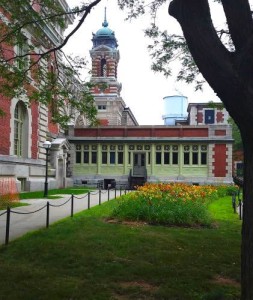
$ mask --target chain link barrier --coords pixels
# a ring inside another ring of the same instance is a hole
[[[74,199],[82,200],[83,199],[87,198],[88,209],[90,209],[90,196],[93,195],[91,196],[99,195],[99,200],[98,204],[101,205],[101,195],[107,193],[108,193],[108,202],[110,199],[110,191],[115,191],[114,199],[115,199],[117,194],[117,189],[115,188],[111,188],[113,189],[104,190],[103,192],[100,188],[98,191],[94,192],[89,192],[82,197],[78,197],[72,194],[70,198],[63,203],[58,205],[50,204],[52,203],[47,202],[47,204],[38,209],[31,212],[22,212],[13,210],[7,206],[7,210],[6,210],[0,214],[0,217],[6,214],[6,228],[5,241],[5,245],[8,245],[9,242],[10,224],[11,213],[19,215],[26,215],[36,213],[43,210],[44,209],[46,209],[46,228],[50,227],[49,226],[50,212],[50,206],[53,207],[61,207],[65,205],[69,202],[71,201],[71,217],[73,217],[74,213]],[[120,187],[120,197],[122,194],[122,190]],[[125,195],[127,193],[126,188],[124,191]]]

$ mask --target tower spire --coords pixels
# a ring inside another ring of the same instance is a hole
[[[104,13],[104,22],[102,24],[103,27],[107,27],[108,25],[108,24],[106,16],[106,8],[105,6]]]

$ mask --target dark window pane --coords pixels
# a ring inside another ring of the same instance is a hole
[[[207,153],[203,152],[201,154],[201,165],[206,165],[207,163]]]
[[[128,164],[131,164],[131,152],[128,152]]]
[[[115,152],[110,152],[110,164],[115,164]]]
[[[148,162],[149,166],[151,162],[151,154],[152,153],[148,152]]]
[[[134,165],[137,166],[138,164],[138,154],[134,154]]]
[[[173,152],[172,155],[172,164],[178,164],[178,152]]]
[[[86,151],[84,152],[83,153],[83,162],[85,163],[89,163],[89,153],[90,152]]]
[[[141,154],[141,166],[145,166],[146,162],[145,164],[145,154]]]
[[[161,152],[156,152],[156,164],[161,164]]]
[[[189,165],[190,163],[190,153],[188,152],[184,152],[184,163],[185,165]]]
[[[192,163],[193,165],[197,165],[198,163],[198,152],[193,152],[192,155]]]
[[[81,163],[81,152],[76,152],[76,163]]]
[[[97,162],[97,152],[92,152],[92,164],[96,164]]]
[[[166,152],[164,154],[164,164],[170,164],[170,153]]]
[[[214,114],[214,110],[205,110],[205,124],[214,124],[214,119],[215,121]]]
[[[118,164],[123,164],[123,152],[118,152]]]
[[[107,164],[107,152],[102,152],[102,164]]]

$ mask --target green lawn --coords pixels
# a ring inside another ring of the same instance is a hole
[[[94,300],[113,299],[126,300],[124,299],[212,300],[239,299],[240,289],[240,237],[241,223],[237,215],[233,213],[231,205],[231,197],[226,197],[211,204],[210,209],[215,219],[215,227],[211,229],[203,228],[186,228],[155,226],[134,223],[122,224],[107,221],[112,209],[116,204],[115,200],[106,203],[59,222],[48,229],[44,229],[34,233],[30,233],[6,246],[0,247],[0,276],[1,280],[0,299],[28,300],[39,299],[54,300],[61,299],[90,299]]]
[[[59,189],[54,189],[48,190],[48,198],[56,198],[53,196],[58,195],[67,194],[71,195],[72,194],[77,195],[81,194],[88,193],[91,189],[80,187],[69,187],[71,188]],[[43,198],[44,196],[44,191],[37,191],[33,192],[24,192],[20,193],[20,199],[30,199]]]
[[[47,199],[57,199],[61,198],[61,195],[69,195],[73,194],[74,195],[78,195],[87,193],[93,189],[91,189],[80,187],[68,187],[70,188],[60,189],[54,189],[48,190],[48,195]],[[39,199],[44,198],[44,191],[36,191],[32,192],[22,192],[18,195],[20,200],[33,199]],[[10,208],[16,207],[28,205],[29,204],[18,202],[9,201],[8,198],[4,197],[4,201],[0,195],[0,210],[3,210],[7,208],[7,206],[12,207]]]

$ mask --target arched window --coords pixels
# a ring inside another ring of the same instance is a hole
[[[107,77],[107,70],[106,59],[103,58],[101,61],[101,74],[99,74],[103,77]]]
[[[14,155],[16,155],[19,157],[26,157],[27,155],[27,137],[26,120],[27,122],[26,110],[25,106],[20,100],[15,107],[14,116]]]

